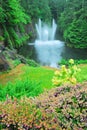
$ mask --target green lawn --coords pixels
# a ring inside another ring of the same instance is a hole
[[[81,70],[82,71],[78,72],[77,77],[78,82],[80,82],[87,81],[87,64],[83,65],[81,65],[79,66]]]
[[[53,79],[55,69],[53,69],[49,67],[32,67],[25,65],[20,65],[18,66],[12,70],[11,70],[8,72],[1,74],[0,75],[0,100],[1,100],[5,99],[7,95],[10,95],[11,97],[16,96],[14,97],[20,98],[22,96],[28,96],[26,97],[32,96],[36,96],[43,92],[46,88],[46,90],[49,89],[50,89],[55,86],[52,85],[52,77]],[[77,81],[80,82],[87,81],[87,65],[81,65],[78,67],[82,70],[81,71],[77,73]]]
[[[8,72],[9,73],[2,74],[0,75],[1,77],[0,94],[0,100],[7,98],[6,97],[6,95],[10,95],[12,97],[14,96],[18,98],[22,96],[36,96],[41,93],[46,89],[51,89],[53,87],[52,82],[52,78],[54,74],[55,69],[48,68],[42,67],[32,67],[25,65],[17,67],[15,69]]]
[[[23,67],[24,74],[22,76],[23,79],[26,80],[26,78],[33,82],[41,83],[40,84],[42,88],[44,88],[49,89],[53,87],[52,84],[52,78],[54,74],[54,70],[45,68],[44,67],[40,67],[34,68],[36,67],[30,67],[27,66]]]

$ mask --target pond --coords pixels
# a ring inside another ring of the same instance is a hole
[[[64,42],[57,40],[56,40],[52,43],[51,41],[50,43],[48,42],[49,43],[44,42],[46,43],[42,42],[38,43],[38,40],[36,44],[37,44],[39,45],[35,45],[35,43],[31,45],[27,44],[28,45],[25,45],[19,49],[19,54],[20,54],[26,57],[27,58],[33,59],[34,60],[42,65],[46,65],[56,67],[56,64],[62,60],[60,59],[69,59],[71,58],[80,60],[81,59],[85,60],[86,58],[87,60],[87,49],[78,49],[67,47]]]
[[[36,40],[32,43],[29,43],[21,48],[19,51],[19,53],[23,55],[27,58],[29,58],[33,59],[42,65],[45,65],[53,67],[57,67],[59,62],[62,60],[60,59],[71,59],[69,58],[78,59],[87,59],[87,49],[76,49],[67,47],[64,42],[60,40],[55,40],[56,33],[57,29],[57,23],[56,25],[54,18],[51,25],[52,26],[49,26],[41,21],[41,20],[40,18],[37,24],[35,24],[37,36]],[[58,33],[57,36],[59,36]],[[59,37],[57,38],[59,39]]]

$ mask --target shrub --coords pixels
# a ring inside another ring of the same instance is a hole
[[[58,86],[64,84],[68,83],[75,84],[77,83],[76,76],[77,72],[81,69],[78,69],[76,65],[74,64],[74,60],[72,59],[69,60],[69,65],[67,69],[65,65],[62,65],[60,70],[55,71],[53,79],[52,78],[53,85],[57,86],[58,84]]]
[[[58,124],[59,123],[55,122],[55,118],[51,115],[46,114],[44,110],[41,109],[41,110],[34,105],[33,105],[31,100],[26,98],[25,99],[21,99],[19,102],[17,99],[14,99],[13,101],[10,99],[6,99],[8,100],[3,103],[1,101],[0,106],[0,122],[2,125],[3,127],[3,124],[5,128],[19,130],[42,130],[40,129],[45,130],[43,129],[47,130],[51,130],[55,129],[57,130]]]
[[[87,109],[87,81],[86,83],[80,84],[74,86],[69,85],[63,86],[56,88],[53,89],[48,92],[46,92],[35,99],[35,101],[34,101],[39,108],[42,108],[46,111],[44,112],[51,114],[49,113],[54,113],[56,115],[57,119],[56,119],[58,122],[61,129],[61,130],[65,129],[63,130],[86,130],[87,126],[87,111],[86,113]]]
[[[87,81],[86,83],[80,84],[73,86],[68,85],[59,87],[58,88],[54,88],[51,90],[46,92],[35,98],[22,98],[19,100],[15,98],[13,100],[7,97],[7,100],[4,102],[0,102],[0,122],[2,126],[2,128],[6,128],[14,130],[55,130],[64,130],[62,129],[69,130],[86,130],[87,126],[87,102]]]
[[[87,116],[86,109],[87,105],[86,107],[87,99],[87,91],[86,87],[85,89],[80,88],[84,86],[78,86],[76,87],[74,88],[76,89],[70,89],[73,91],[69,91],[72,93],[67,93],[67,94],[62,101],[60,106],[57,106],[55,110],[56,110],[58,118],[59,123],[62,127],[62,129],[70,130],[74,129],[72,130],[77,130],[81,129],[82,130],[86,130],[87,126]]]

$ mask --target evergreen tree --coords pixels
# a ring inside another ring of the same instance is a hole
[[[27,13],[31,18],[31,21],[32,19],[33,23],[36,23],[37,22],[39,18],[46,22],[50,22],[51,18],[51,13],[49,5],[48,0],[21,0],[21,3],[22,5],[25,9]]]
[[[71,46],[77,48],[87,48],[87,37],[86,39],[87,35],[87,1],[85,0],[73,0],[73,3],[72,0],[67,0],[65,8],[63,13],[61,13],[61,16],[59,20],[61,32],[62,32],[66,41],[66,43],[67,43]]]
[[[21,45],[27,38],[27,34],[26,36],[23,28],[25,24],[26,25],[28,21],[29,23],[29,17],[25,14],[24,10],[21,6],[19,0],[1,0],[0,3],[1,7],[0,8],[1,12],[0,13],[1,13],[0,24],[1,24],[4,37],[7,44],[8,45],[11,47],[17,47]]]

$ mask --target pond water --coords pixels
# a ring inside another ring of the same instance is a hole
[[[36,24],[35,24],[37,36],[36,41],[35,39],[34,43],[29,43],[21,48],[19,51],[19,53],[23,55],[27,58],[29,58],[34,59],[34,60],[42,65],[45,65],[53,67],[57,67],[59,62],[62,60],[60,59],[71,59],[69,58],[78,59],[87,59],[87,49],[76,49],[67,47],[64,42],[60,40],[55,40],[55,37],[57,29],[57,23],[56,25],[54,18],[51,25],[52,26],[48,26],[48,25],[44,23],[39,19],[38,23]],[[59,36],[58,33],[57,36]],[[57,38],[59,39],[59,37]]]
[[[61,42],[60,40],[60,44],[63,43],[63,44],[62,46],[61,44],[59,48],[56,42],[54,45],[51,43],[50,44],[50,45],[45,43],[44,45],[44,42],[41,46],[39,43],[38,47],[39,45],[39,49],[36,49],[35,44],[31,45],[27,44],[28,45],[25,45],[19,49],[19,54],[20,54],[26,57],[27,58],[33,59],[34,60],[42,65],[47,65],[54,66],[55,68],[56,64],[55,66],[56,61],[57,63],[61,61],[61,59],[69,59],[71,58],[80,60],[81,59],[85,60],[86,58],[87,60],[87,49],[78,49],[67,47],[64,43],[65,42]],[[49,48],[47,47],[48,45],[49,47]],[[40,57],[37,56],[40,55]],[[45,52],[44,50],[45,48]],[[54,62],[51,62],[52,61]]]

